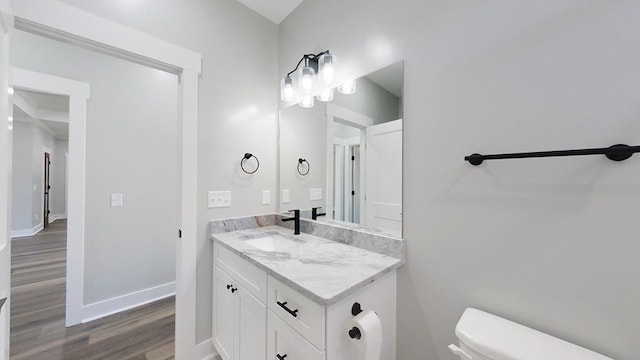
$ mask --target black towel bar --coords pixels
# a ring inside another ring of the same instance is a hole
[[[640,152],[640,146],[631,146],[623,144],[618,144],[605,148],[597,148],[585,149],[567,150],[534,152],[514,153],[500,154],[484,155],[476,153],[465,157],[464,160],[475,166],[482,164],[486,160],[509,159],[534,158],[549,157],[579,156],[590,155],[604,155],[609,159],[615,161],[622,161],[628,159],[635,153]]]

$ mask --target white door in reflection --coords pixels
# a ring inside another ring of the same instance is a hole
[[[366,128],[366,171],[365,200],[366,208],[365,213],[367,225],[401,232],[402,226],[402,161],[397,161],[402,158],[402,119],[372,126]]]
[[[344,180],[344,175],[343,171],[344,167],[344,145],[336,143],[334,146],[334,190],[333,213],[333,219],[344,221],[343,208],[344,210],[344,192],[343,188]]]

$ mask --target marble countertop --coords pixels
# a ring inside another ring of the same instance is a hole
[[[402,260],[308,234],[293,235],[291,230],[278,226],[267,226],[259,228],[212,234],[211,239],[264,270],[270,275],[321,305],[329,305],[335,303],[403,264]],[[291,240],[279,245],[277,251],[264,251],[246,242],[269,235],[276,235]]]

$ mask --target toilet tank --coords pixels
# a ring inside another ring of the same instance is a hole
[[[461,348],[451,344],[450,349],[462,359],[469,360],[599,360],[613,360],[613,359],[538,331],[488,313],[472,308],[467,308],[457,324],[455,332],[460,342]]]

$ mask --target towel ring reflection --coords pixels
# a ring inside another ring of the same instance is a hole
[[[245,153],[241,161],[241,164],[240,164],[243,171],[248,174],[254,174],[259,169],[260,163],[258,158],[254,155],[250,153]],[[257,164],[255,169],[252,171],[248,171],[246,168],[245,170],[244,163],[245,161],[251,159],[252,157],[255,158]]]
[[[299,158],[297,168],[298,173],[303,176],[305,176],[309,173],[310,169],[310,165],[308,161],[305,159]],[[306,172],[302,172],[301,169],[301,167],[303,163],[306,163]]]

